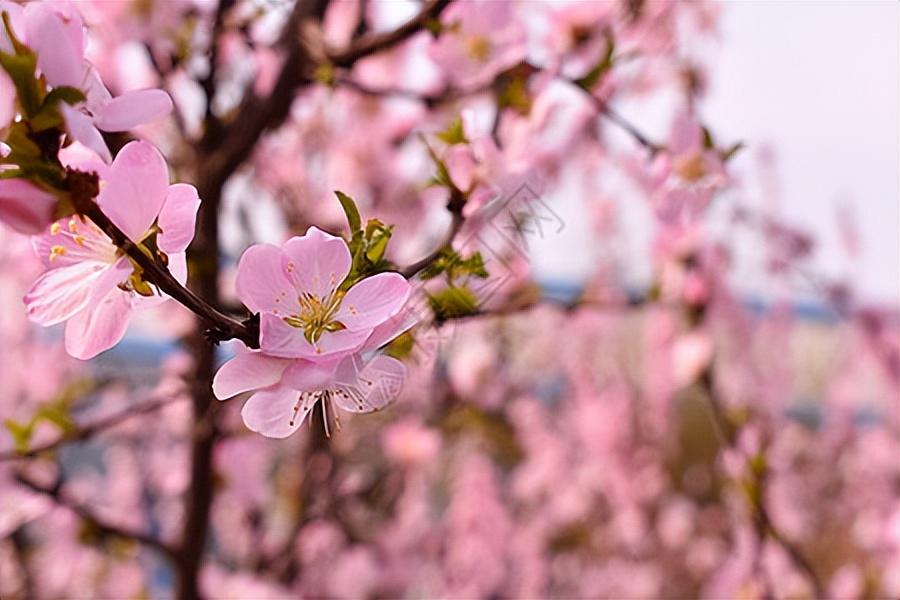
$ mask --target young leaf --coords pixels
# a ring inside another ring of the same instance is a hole
[[[444,142],[449,145],[469,143],[465,135],[463,123],[461,117],[456,117],[444,131],[437,133],[437,137]]]
[[[361,218],[357,206],[352,198],[340,191],[335,190],[335,193],[346,215],[351,234],[354,234],[361,230]]]
[[[606,51],[597,64],[583,77],[574,82],[579,86],[589,92],[593,89],[605,74],[609,71],[612,66],[614,61],[613,57],[615,50],[615,43],[611,34],[607,34],[607,46]]]

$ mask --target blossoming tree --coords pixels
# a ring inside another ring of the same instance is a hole
[[[900,494],[897,315],[855,303],[850,288],[809,273],[805,263],[814,246],[804,233],[740,197],[729,165],[744,153],[738,140],[721,140],[701,119],[705,66],[690,48],[715,35],[718,7],[704,2],[439,0],[295,0],[0,2],[0,131],[0,281],[4,437],[0,443],[0,590],[1,597],[668,597],[894,597],[900,594]],[[575,188],[593,247],[568,249],[593,265],[589,278],[558,295],[529,267],[534,237],[566,227],[549,198]],[[630,290],[614,248],[625,236],[620,198],[644,203],[654,231],[646,254],[654,270],[649,286]],[[777,296],[763,313],[753,312],[731,286],[737,233],[755,238]],[[615,108],[626,99],[665,94],[678,97],[668,136],[655,139]],[[833,322],[828,327],[801,322],[790,310],[796,291],[811,279]],[[369,414],[342,425],[341,412]]]

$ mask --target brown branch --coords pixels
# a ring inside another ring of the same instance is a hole
[[[426,268],[439,258],[445,250],[452,247],[452,243],[462,227],[465,220],[460,211],[451,211],[452,218],[450,227],[444,239],[440,245],[428,255],[418,261],[403,268],[400,272],[405,278],[410,279]]]
[[[129,407],[114,414],[66,433],[56,440],[30,449],[24,452],[11,451],[0,453],[0,462],[20,458],[30,458],[46,453],[66,444],[83,441],[91,438],[96,435],[123,423],[134,417],[149,414],[175,401],[178,397],[167,397],[153,400],[135,407]]]
[[[754,499],[747,498],[756,531],[761,543],[766,536],[780,546],[791,558],[794,563],[806,576],[813,588],[813,595],[817,598],[825,598],[825,586],[809,561],[800,550],[778,530],[771,517],[765,504],[764,489],[765,473],[757,475],[756,484],[759,488]],[[721,444],[740,454],[749,465],[750,459],[738,444],[739,428],[735,427],[728,418],[715,390],[711,368],[707,368],[701,376],[699,383],[707,396],[713,428]]]
[[[407,39],[416,33],[426,28],[430,22],[438,18],[440,14],[449,4],[451,0],[428,0],[420,12],[408,21],[394,30],[387,32],[366,34],[356,39],[344,50],[326,52],[329,63],[337,67],[350,67],[358,60],[366,57],[393,46]]]
[[[118,538],[135,541],[172,559],[176,556],[175,550],[167,544],[151,535],[110,524],[94,514],[87,508],[77,503],[62,492],[62,483],[59,479],[51,487],[46,487],[27,477],[24,473],[18,472],[15,477],[17,482],[37,493],[50,497],[59,505],[67,508],[83,520],[103,537]]]
[[[95,173],[85,173],[68,169],[67,178],[72,194],[73,203],[79,213],[89,218],[112,240],[114,244],[143,269],[145,278],[167,294],[200,317],[209,329],[214,342],[232,338],[239,339],[251,348],[258,348],[258,333],[251,320],[240,322],[222,313],[178,282],[165,266],[158,262],[133,241],[103,213],[99,206],[93,199],[97,183]],[[84,180],[93,178],[93,185]]]

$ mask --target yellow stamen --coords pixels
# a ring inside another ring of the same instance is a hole
[[[478,62],[484,63],[490,58],[492,51],[492,46],[490,41],[486,36],[474,35],[467,38],[465,44],[465,48],[468,55],[474,60]]]
[[[52,263],[58,256],[64,256],[67,252],[66,248],[60,245],[55,245],[51,247],[49,259]]]
[[[60,224],[57,222],[52,224],[50,230],[52,235],[56,235],[60,232],[61,228]]]

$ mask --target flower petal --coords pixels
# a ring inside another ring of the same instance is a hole
[[[108,101],[94,116],[94,123],[99,129],[110,132],[127,131],[139,125],[150,122],[168,115],[172,110],[173,104],[169,94],[160,89],[146,89],[129,91]]]
[[[181,252],[186,249],[194,237],[197,214],[200,204],[200,199],[196,188],[189,184],[175,184],[170,186],[160,213],[158,222],[161,232],[158,237],[158,246],[163,252],[170,253]]]
[[[150,143],[143,141],[129,142],[118,154],[111,167],[108,180],[99,195],[98,202],[106,215],[134,241],[140,241],[159,214],[168,192],[169,180],[167,165],[159,151]]]
[[[62,322],[72,317],[90,303],[92,299],[96,300],[127,277],[130,269],[127,260],[122,259],[115,265],[98,261],[85,261],[45,272],[33,285],[24,298],[28,318],[35,322],[47,326]]]
[[[283,384],[294,390],[312,392],[331,388],[334,383],[334,375],[340,359],[320,361],[312,361],[301,359],[291,361],[291,365],[285,372],[282,380]]]
[[[12,121],[16,114],[16,97],[17,92],[14,84],[5,70],[0,70],[0,129],[5,129]]]
[[[325,332],[315,344],[310,344],[306,339],[302,328],[293,327],[284,322],[281,317],[268,313],[262,313],[261,318],[260,348],[266,353],[278,357],[317,359],[331,357],[336,354],[349,353],[360,347],[369,335],[369,331],[356,331],[344,330],[333,332]]]
[[[28,45],[38,54],[38,66],[51,86],[56,87],[61,86],[80,87],[84,79],[86,67],[84,56],[82,22],[76,15],[67,20],[49,5],[42,3],[29,3],[25,8],[24,16]]]
[[[107,294],[77,314],[67,322],[65,330],[65,346],[68,354],[78,359],[87,360],[116,345],[125,335],[133,307],[132,294],[113,286]]]
[[[272,357],[258,352],[241,352],[220,367],[213,380],[213,392],[217,399],[224,400],[243,392],[269,387],[279,382],[286,368],[291,364],[290,360]]]
[[[295,302],[295,291],[283,272],[282,265],[282,251],[279,247],[268,244],[257,244],[247,249],[240,258],[235,286],[238,297],[252,312],[271,312],[278,314],[286,301]]]
[[[27,234],[36,234],[41,232],[51,223],[56,197],[27,181],[19,179],[2,179],[0,183],[0,220],[19,232]]]
[[[413,327],[419,322],[420,318],[408,304],[396,315],[375,328],[365,343],[359,350],[360,353],[376,350],[393,340]]]
[[[110,152],[99,131],[94,125],[91,118],[76,108],[74,108],[65,103],[60,103],[59,107],[69,133],[74,139],[95,152],[108,164],[112,159]]]
[[[320,298],[326,297],[343,282],[350,270],[352,259],[348,248],[343,239],[326,233],[315,227],[310,227],[304,236],[291,238],[282,247],[284,254],[282,262],[286,275],[297,290],[310,293]]]
[[[383,355],[376,356],[364,365],[356,354],[343,360],[337,370],[336,377],[338,393],[333,396],[335,403],[342,409],[350,412],[365,413],[380,410],[395,400],[399,395],[406,377],[406,368],[399,360]]]
[[[309,394],[301,395],[298,391],[282,386],[257,392],[247,400],[242,409],[241,413],[244,423],[250,430],[272,438],[286,438],[298,429],[315,404],[317,397]]]
[[[410,295],[410,284],[400,273],[380,273],[357,282],[347,293],[334,319],[339,321],[351,331],[369,330],[383,323],[400,311]]]

